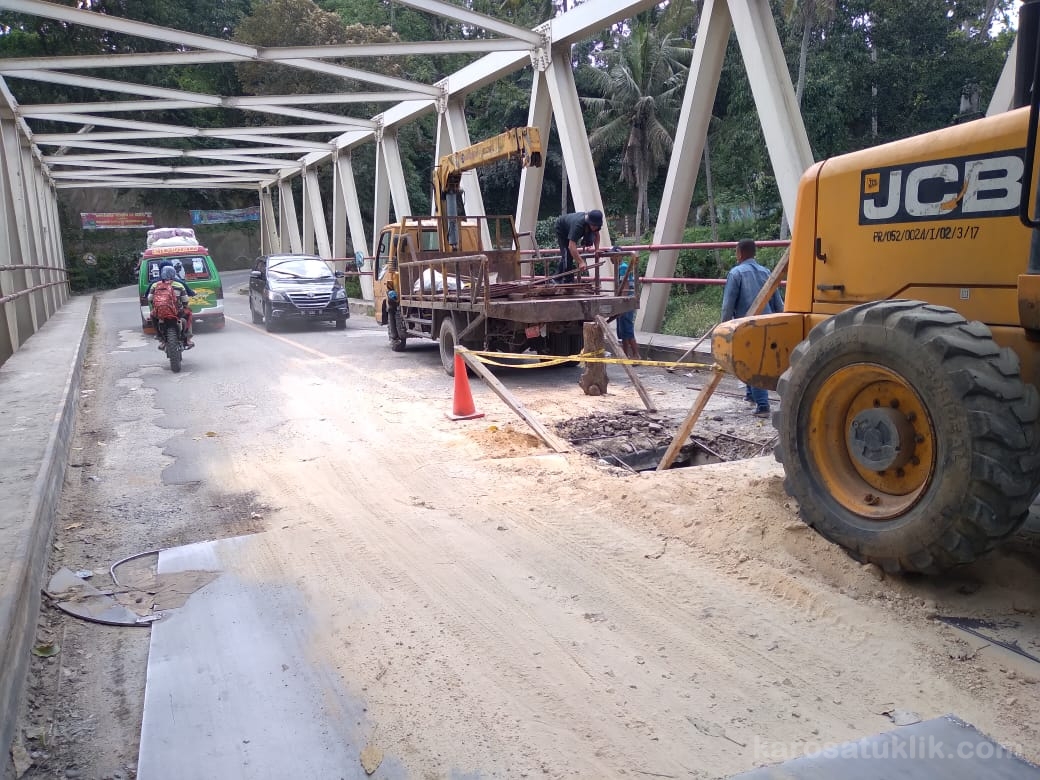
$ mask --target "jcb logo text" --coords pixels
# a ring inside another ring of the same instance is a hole
[[[991,154],[930,161],[862,171],[860,225],[868,225],[1003,216],[1017,214],[1021,195],[1024,166],[1022,150],[1007,150]]]

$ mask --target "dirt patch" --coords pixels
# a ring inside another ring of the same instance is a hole
[[[540,439],[525,427],[521,430],[519,426],[511,423],[501,425],[495,424],[485,425],[479,429],[466,431],[467,437],[482,448],[487,456],[494,459],[522,457],[538,451],[543,445]]]

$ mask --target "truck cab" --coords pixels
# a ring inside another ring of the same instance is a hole
[[[489,282],[512,281],[520,278],[519,239],[511,216],[463,216],[459,217],[406,217],[399,222],[386,225],[381,231],[373,266],[374,309],[377,322],[386,325],[388,291],[394,291],[401,297],[421,292],[421,281],[423,269],[407,264],[482,254],[488,257]],[[492,246],[484,246],[482,239],[482,222],[487,222]],[[455,239],[455,248],[447,244],[448,238]],[[431,285],[436,287],[436,279],[432,279]]]

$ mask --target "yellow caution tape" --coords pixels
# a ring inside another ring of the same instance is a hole
[[[643,360],[639,359],[602,357],[603,351],[588,353],[583,352],[572,356],[564,356],[510,353],[468,350],[469,354],[476,356],[486,365],[507,368],[544,368],[557,366],[572,362],[598,363],[669,368],[681,367],[693,370],[715,370],[714,364],[703,364],[683,362]],[[528,361],[528,364],[518,364],[511,362],[501,362],[495,358],[506,359],[512,361]]]

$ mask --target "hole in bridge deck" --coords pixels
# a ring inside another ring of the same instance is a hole
[[[651,413],[643,410],[625,410],[619,413],[597,413],[564,421],[556,425],[557,433],[572,443],[578,451],[609,464],[635,472],[655,471],[683,420],[685,411]],[[671,468],[691,467],[745,459],[770,454],[776,441],[775,432],[771,427],[747,424],[740,426],[724,417],[714,416],[699,422],[688,442],[681,449]]]

